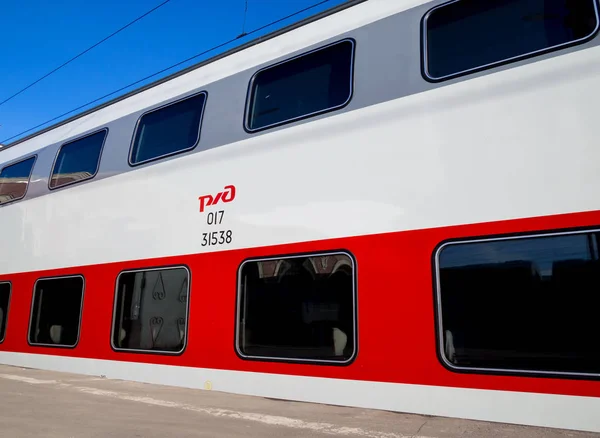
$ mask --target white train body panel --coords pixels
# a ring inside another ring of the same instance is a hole
[[[4,237],[11,252],[0,253],[3,270],[8,273],[196,253],[208,250],[200,246],[201,235],[207,225],[200,219],[198,196],[220,192],[227,184],[236,184],[236,201],[228,206],[228,226],[236,232],[231,249],[482,222],[594,210],[600,206],[596,188],[600,185],[600,152],[596,151],[595,100],[600,97],[600,48],[593,48],[423,93],[301,125],[141,169],[3,208],[2,221],[14,232]],[[80,248],[95,248],[83,253]]]
[[[596,42],[437,85],[420,85],[419,65],[402,63],[420,59],[419,20],[392,37],[414,46],[409,54],[397,53],[375,65],[398,65],[398,71],[367,70],[364,59],[381,55],[362,48],[368,32],[355,36],[351,32],[406,13],[419,16],[442,1],[369,0],[215,61],[0,151],[0,167],[52,145],[54,152],[40,153],[38,162],[49,164],[61,143],[123,119],[109,131],[98,179],[45,193],[49,180],[34,170],[28,195],[21,201],[0,207],[2,238],[0,280],[13,282],[13,298],[36,278],[82,271],[90,288],[102,271],[107,284],[90,293],[105,296],[105,307],[83,308],[82,345],[72,350],[37,349],[26,344],[25,322],[12,324],[15,318],[28,319],[30,299],[12,304],[6,342],[0,345],[0,363],[199,388],[207,382],[216,390],[280,398],[600,432],[600,381],[572,381],[558,377],[467,376],[447,370],[436,359],[431,257],[434,245],[414,254],[411,242],[429,231],[445,238],[477,235],[531,230],[545,222],[544,229],[600,225],[600,150],[597,145],[597,103],[600,99],[600,45]],[[297,252],[346,248],[357,256],[359,340],[357,361],[345,368],[250,364],[235,356],[232,346],[237,267],[245,258],[280,254],[289,245]],[[227,100],[218,93],[226,88],[219,81],[244,73],[231,88],[237,113],[242,115],[248,83],[255,69],[348,36],[356,37],[356,63],[353,102],[348,109],[253,135],[236,135],[242,126],[225,122]],[[111,264],[122,264],[124,268],[150,266],[166,258],[177,264],[204,263],[200,272],[192,270],[190,325],[205,317],[214,322],[215,338],[194,341],[191,333],[186,353],[179,357],[123,355],[85,339],[92,325],[109,330],[115,283]],[[136,119],[149,109],[206,88],[208,95],[198,150],[133,168],[126,165]],[[229,245],[202,246],[203,235],[213,229],[199,209],[199,196],[218,194],[230,185],[236,186],[235,199],[221,207],[226,212],[220,228],[233,231]],[[388,268],[389,281],[369,277],[379,253],[382,259],[413,260],[415,279],[404,280],[408,267]],[[382,99],[360,85],[369,74],[393,83],[395,74],[404,81],[389,92],[398,96]],[[414,331],[395,332],[396,324],[411,325],[392,309],[403,298],[418,316]],[[201,346],[206,341],[210,355],[227,348],[229,356],[217,364],[205,363]],[[380,326],[369,294],[380,294],[381,318],[388,320],[389,333]],[[203,282],[210,276],[221,278],[223,290],[204,289]],[[212,301],[208,293],[228,295],[227,301]],[[414,376],[407,372],[411,359],[418,362]],[[420,352],[402,348],[407,345],[427,345]],[[396,280],[414,288],[390,289]],[[221,329],[226,347],[216,346]]]

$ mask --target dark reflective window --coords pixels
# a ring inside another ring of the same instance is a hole
[[[14,164],[4,167],[0,173],[0,204],[17,200],[23,198],[26,194],[31,174],[36,157],[34,156]]]
[[[107,130],[104,130],[63,145],[60,149],[53,170],[50,182],[50,188],[54,188],[92,178],[96,173],[99,166],[101,151],[107,134]]]
[[[35,286],[29,334],[29,340],[30,344],[53,346],[65,346],[72,347],[77,344],[79,337],[84,286],[84,281],[81,276],[43,279],[37,281]]]
[[[251,131],[343,106],[350,99],[352,92],[353,41],[343,41],[257,72],[252,84],[247,126]]]
[[[3,342],[5,337],[6,327],[8,315],[8,308],[10,299],[11,287],[10,283],[2,282],[4,283],[0,283],[0,342]]]
[[[132,272],[124,272],[118,277],[113,333],[113,345],[116,349],[133,350],[141,350],[161,352],[179,352],[183,351],[186,339],[189,290],[189,274],[186,268],[166,268]]]
[[[460,0],[432,10],[426,21],[426,69],[429,77],[436,79],[452,75],[584,39],[593,33],[597,25],[597,18],[595,0]]]
[[[131,164],[135,164],[184,151],[194,148],[199,139],[201,121],[206,99],[206,93],[200,93],[196,95],[150,112],[142,116],[137,126],[130,159]]]
[[[347,254],[326,255],[275,259],[245,262],[241,270],[238,301],[238,349],[243,356],[263,358],[344,362],[350,360],[355,350],[355,312],[353,262]]]
[[[451,244],[442,248],[438,260],[444,353],[448,361],[455,367],[575,373],[600,373],[600,349],[597,344],[600,334],[600,321],[597,315],[600,308],[600,266],[598,242],[599,232],[583,233],[532,237]]]

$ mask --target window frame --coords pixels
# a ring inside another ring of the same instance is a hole
[[[54,158],[49,177],[48,182],[48,190],[55,190],[76,184],[93,179],[97,175],[99,171],[103,152],[109,132],[109,127],[105,127],[94,131],[80,136],[61,144]],[[71,144],[102,132],[103,130],[105,133],[102,143],[95,171],[91,176],[83,179],[66,183],[52,187],[51,184],[56,164],[61,151],[62,151],[63,147],[67,146]]]
[[[31,182],[31,178],[33,174],[33,171],[37,162],[38,154],[33,154],[25,157],[26,158],[21,158],[7,164],[0,168],[0,174],[7,168],[11,166],[15,165],[28,160],[34,157],[34,159],[27,181],[27,185],[26,189],[24,193],[21,197],[12,199],[12,200],[5,202],[0,202],[0,207],[2,207],[24,199],[27,195]]]
[[[427,42],[427,22],[433,12],[446,6],[462,1],[460,0],[450,0],[437,5],[427,11],[421,20],[421,72],[424,79],[429,82],[434,83],[438,83],[468,75],[473,74],[525,60],[571,47],[583,44],[595,38],[600,28],[600,13],[598,5],[598,0],[588,0],[593,2],[594,6],[596,21],[596,26],[592,32],[586,37],[527,53],[465,70],[440,77],[434,77],[429,74],[428,67],[429,56]]]
[[[4,331],[3,336],[0,337],[0,344],[1,344],[5,341],[8,328],[8,317],[10,313],[10,307],[12,296],[12,284],[10,281],[6,280],[2,280],[1,282],[0,280],[0,285],[8,284],[9,288],[9,293],[7,306],[6,310],[6,314],[4,316]]]
[[[243,127],[247,133],[252,134],[277,127],[320,115],[342,109],[348,105],[354,97],[355,79],[356,39],[347,37],[296,55],[273,64],[268,65],[259,69],[252,75],[247,88]],[[349,41],[352,47],[350,62],[350,94],[344,103],[333,107],[327,108],[308,114],[303,115],[273,123],[262,127],[253,129],[249,126],[252,104],[251,99],[253,94],[254,84],[259,74],[263,72],[314,53]]]
[[[353,254],[349,251],[344,249],[339,250],[323,251],[317,251],[302,253],[291,253],[280,255],[253,257],[244,259],[240,264],[237,271],[236,292],[236,304],[234,334],[234,350],[237,356],[243,360],[261,362],[273,362],[295,364],[329,366],[349,366],[356,360],[359,351],[358,338],[358,332],[359,328],[358,319],[358,305],[357,262]],[[345,255],[350,259],[352,270],[352,284],[353,288],[352,293],[353,315],[353,335],[354,349],[352,355],[345,361],[291,358],[281,357],[254,356],[244,354],[240,348],[241,332],[242,327],[241,324],[242,284],[242,272],[245,265],[254,262],[291,259],[303,257],[316,257],[331,256],[333,255]]]
[[[86,286],[86,281],[83,274],[75,274],[71,275],[55,276],[45,277],[41,277],[35,280],[31,297],[30,314],[27,335],[27,339],[28,345],[34,347],[57,348],[72,349],[76,348],[79,344],[81,336],[81,330],[83,318],[84,302]],[[73,345],[59,344],[31,343],[31,333],[33,318],[33,312],[35,305],[36,291],[38,282],[42,281],[67,279],[70,278],[82,278],[82,288],[78,328],[77,337],[76,341]]]
[[[115,290],[113,302],[113,309],[111,322],[110,343],[112,350],[118,353],[141,354],[152,354],[172,356],[181,356],[186,350],[188,345],[190,314],[190,308],[192,284],[192,275],[191,270],[186,264],[177,264],[179,265],[155,266],[144,268],[133,268],[120,271],[115,282]],[[119,281],[122,275],[140,272],[172,270],[175,269],[184,269],[187,273],[187,290],[186,313],[186,320],[183,347],[178,351],[133,349],[118,347],[114,345],[115,326],[118,300],[119,296]]]
[[[600,373],[571,372],[567,371],[525,370],[502,368],[490,368],[459,366],[453,364],[446,356],[444,341],[444,329],[442,311],[439,258],[443,249],[449,246],[457,245],[537,238],[547,238],[595,233],[600,233],[600,227],[576,227],[559,229],[539,230],[527,232],[506,233],[447,239],[439,243],[435,248],[432,254],[432,268],[434,300],[434,313],[436,345],[436,354],[440,363],[451,372],[466,374],[531,377],[553,378],[562,378],[595,380],[600,379]]]
[[[136,167],[166,158],[194,150],[200,142],[204,118],[208,97],[208,93],[205,89],[179,98],[146,111],[139,116],[136,122],[130,144],[128,156],[128,163],[130,167]],[[192,98],[199,96],[199,95],[204,94],[204,99],[200,115],[200,120],[198,126],[198,133],[195,143],[190,147],[165,154],[148,159],[136,162],[132,162],[132,158],[134,146],[139,133],[140,124],[144,116]]]

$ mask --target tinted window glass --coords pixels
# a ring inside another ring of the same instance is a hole
[[[83,277],[70,277],[38,280],[35,286],[31,319],[31,323],[29,331],[29,342],[32,344],[52,346],[74,346],[78,343],[81,317],[84,283]]]
[[[9,202],[23,198],[25,196],[29,182],[32,169],[35,161],[35,157],[30,157],[30,158],[3,168],[0,174],[0,204]]]
[[[134,164],[192,149],[199,140],[201,120],[206,98],[206,93],[201,93],[194,96],[153,111],[142,116],[137,127],[131,154],[131,163]]]
[[[305,116],[318,113],[344,105],[350,98],[352,91],[352,72],[353,42],[344,41],[268,68],[257,73],[252,83],[247,127],[251,130],[263,128]]]
[[[96,173],[98,169],[102,147],[107,134],[106,129],[97,133],[91,135],[63,145],[59,152],[54,166],[50,183],[50,188],[54,188],[76,182],[85,180],[93,177]]]
[[[8,315],[8,309],[10,297],[11,287],[10,283],[3,282],[5,283],[0,283],[0,342],[3,342],[5,337],[6,327]]]
[[[600,335],[600,326],[597,315],[600,304],[600,264],[598,249],[598,233],[581,233],[453,244],[443,247],[439,255],[439,273],[444,353],[447,360],[455,367],[574,373],[600,373],[600,351],[597,341]]]
[[[350,360],[355,350],[355,311],[353,263],[346,254],[332,254],[245,262],[242,268],[240,278],[238,325],[238,350],[243,356],[263,358],[344,362]]]
[[[118,278],[113,334],[113,346],[118,349],[139,350],[162,352],[180,352],[184,350],[187,330],[187,316],[189,289],[189,274],[186,268],[168,268],[143,271],[122,273]]]
[[[592,34],[597,24],[595,0],[460,0],[435,9],[430,14],[426,21],[427,73],[432,78],[441,78],[536,52],[583,39]]]

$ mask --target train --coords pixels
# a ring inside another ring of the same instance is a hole
[[[35,132],[0,149],[0,364],[280,399],[533,426],[600,432],[600,290],[600,183],[596,96],[600,98],[599,6],[596,0],[350,0]]]

